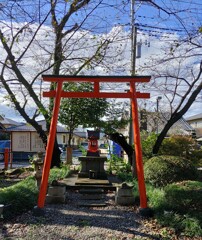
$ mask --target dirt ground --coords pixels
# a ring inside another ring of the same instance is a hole
[[[44,215],[40,216],[35,216],[31,210],[7,222],[0,218],[0,239],[5,240],[70,240],[138,240],[143,239],[188,240],[202,240],[202,238],[188,238],[190,237],[176,235],[175,230],[165,227],[160,226],[154,218],[143,218],[138,212],[138,206],[120,206],[115,204],[115,191],[108,191],[104,198],[106,205],[101,207],[97,206],[87,207],[79,205],[80,197],[78,190],[68,189],[66,197],[66,202],[62,204],[46,204],[44,208]],[[8,178],[1,179],[0,187],[11,185],[33,173],[27,172],[19,173],[15,172]]]

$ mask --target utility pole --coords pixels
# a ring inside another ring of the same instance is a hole
[[[131,75],[134,76],[135,76],[136,72],[135,74],[136,68],[136,54],[137,38],[137,29],[135,25],[135,0],[131,0]]]
[[[131,75],[134,76],[135,76],[136,66],[136,54],[137,36],[137,28],[135,26],[135,0],[131,0],[131,6],[130,10],[131,20]],[[129,144],[132,145],[133,143],[133,137],[132,120],[132,115],[131,104],[130,106],[130,118],[129,135]]]
[[[131,76],[135,76],[136,74],[136,54],[137,36],[137,29],[135,25],[135,0],[131,0],[131,7],[130,11],[131,17]],[[133,141],[133,132],[132,115],[132,104],[130,104],[130,118],[129,135],[129,143],[132,147]],[[135,158],[135,154],[133,154],[132,163],[132,174],[134,178],[136,175]]]
[[[163,97],[159,96],[156,98],[157,110],[157,119],[156,132],[157,136],[158,134],[158,128],[159,114],[159,102],[162,98]]]

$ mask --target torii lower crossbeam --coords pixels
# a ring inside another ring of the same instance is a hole
[[[47,146],[41,183],[40,190],[38,198],[38,208],[43,208],[45,204],[46,192],[47,192],[48,180],[50,169],[53,150],[56,133],[56,129],[59,111],[60,105],[60,101],[62,97],[67,98],[127,98],[131,99],[132,107],[132,118],[134,135],[134,142],[136,158],[136,166],[137,170],[138,184],[140,199],[140,207],[143,209],[147,208],[147,201],[145,184],[144,177],[142,155],[142,150],[140,140],[140,136],[138,115],[137,98],[149,98],[151,94],[145,93],[136,92],[136,88],[135,83],[139,82],[143,83],[149,82],[151,77],[149,76],[80,76],[58,75],[43,75],[42,77],[44,81],[52,82],[56,82],[57,86],[56,90],[52,91],[44,92],[43,95],[45,97],[54,97],[55,99],[53,112]],[[92,83],[94,87],[92,92],[66,92],[62,90],[63,82],[88,82]],[[100,89],[100,83],[104,82],[117,83],[128,83],[130,86],[130,90],[127,92],[102,92]]]

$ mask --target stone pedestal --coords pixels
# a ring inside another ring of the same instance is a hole
[[[81,170],[78,175],[79,178],[90,178],[93,176],[93,178],[102,179],[107,179],[107,175],[104,169],[104,164],[106,160],[107,162],[107,158],[105,157],[86,156],[85,156],[82,156],[77,159],[81,162]],[[93,173],[95,174],[92,175],[92,173]]]
[[[135,202],[135,198],[133,193],[133,189],[132,189],[133,187],[128,185],[125,183],[123,183],[119,188],[118,186],[116,191],[115,198],[115,203],[118,205],[133,205]]]
[[[66,197],[66,187],[64,186],[50,186],[48,189],[48,194],[46,196],[46,203],[50,204],[51,203],[55,204],[58,203],[65,203]]]

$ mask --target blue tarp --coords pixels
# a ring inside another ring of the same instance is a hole
[[[113,154],[119,157],[121,157],[121,150],[122,150],[120,145],[116,144],[118,143],[113,142]]]
[[[4,152],[5,147],[6,148],[9,148],[10,150],[10,140],[0,140],[0,152]]]

